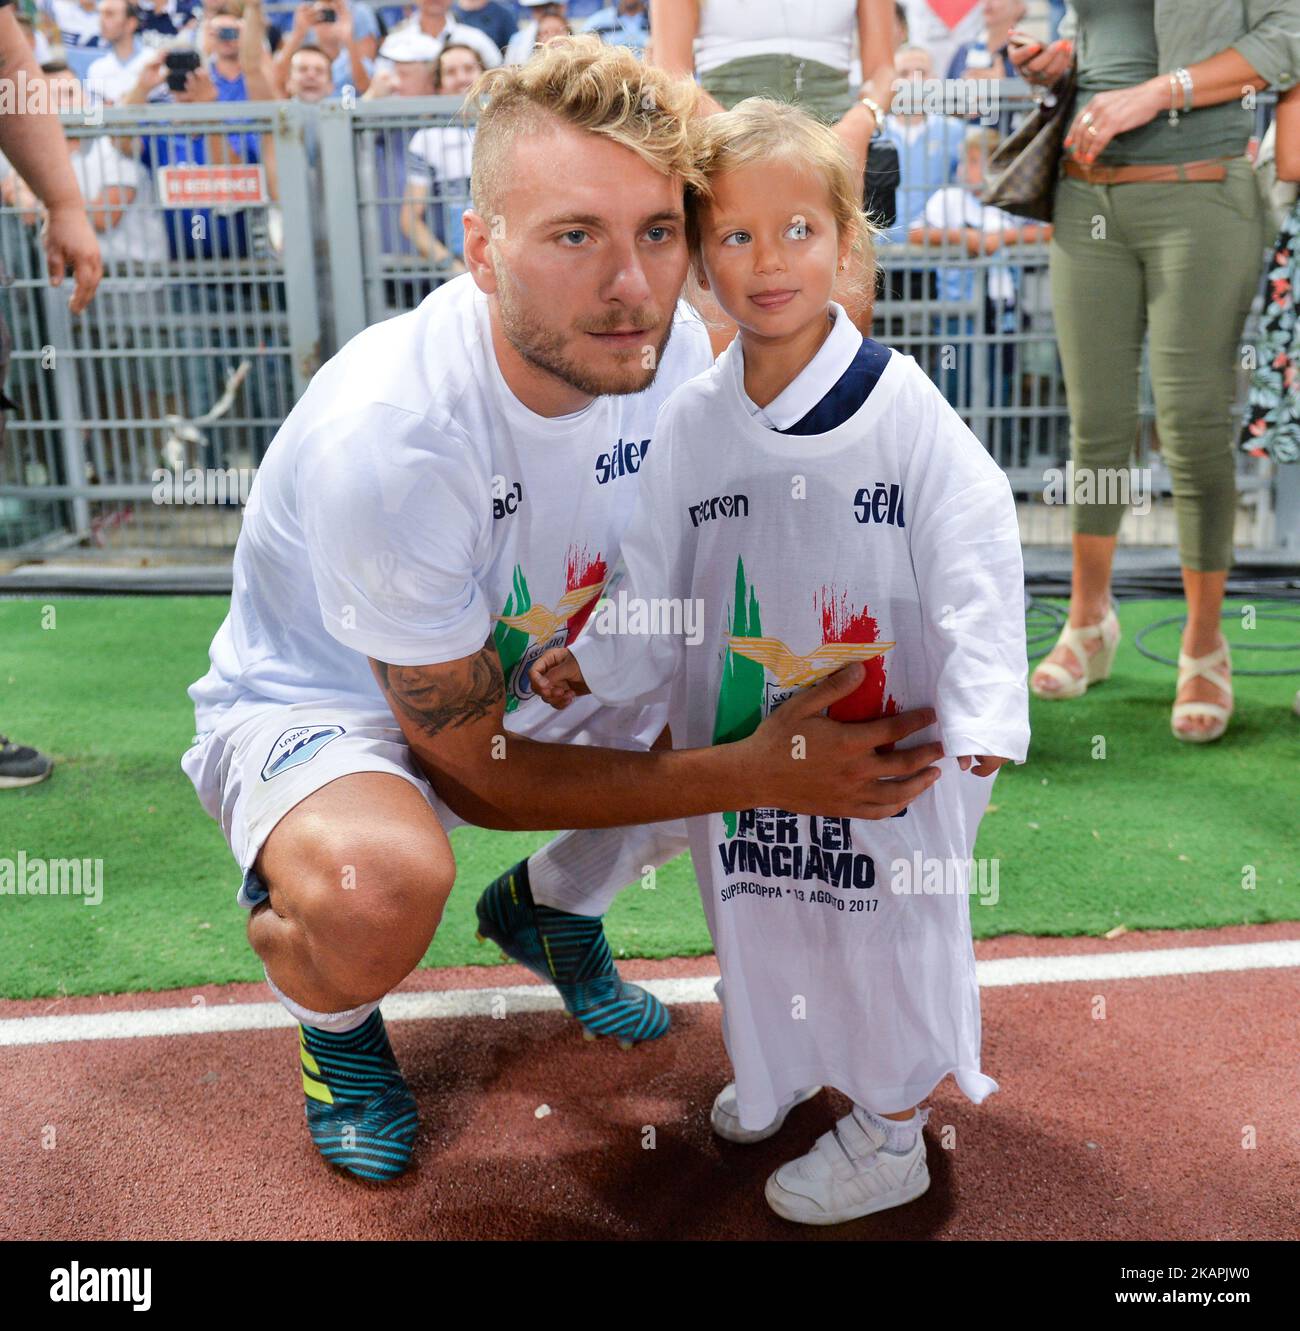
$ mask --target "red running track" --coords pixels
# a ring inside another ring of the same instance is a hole
[[[608,1040],[588,1044],[561,1012],[389,1022],[390,1036],[423,1115],[415,1169],[390,1186],[361,1184],[322,1165],[304,1127],[294,1031],[285,1029],[0,1047],[0,1169],[6,1185],[0,1232],[5,1239],[436,1238],[870,1239],[874,1238],[1289,1239],[1299,1234],[1300,1136],[1296,1126],[1297,970],[1280,968],[1116,980],[1041,983],[983,989],[984,1067],[1002,1089],[976,1109],[947,1080],[929,1101],[930,1192],[903,1208],[827,1230],[791,1225],[766,1210],[762,1182],[782,1161],[802,1153],[848,1106],[829,1092],[795,1111],[776,1138],[748,1148],[721,1142],[708,1129],[708,1108],[728,1073],[716,1004],[676,1005],[668,1038],[626,1052]],[[976,944],[979,958],[1073,955],[1300,939],[1300,924],[1130,935],[1116,940],[1004,938]],[[0,1019],[187,1006],[201,993],[208,1005],[267,1001],[263,985],[241,985],[164,993],[0,1004]],[[531,982],[527,972],[511,967],[419,972],[403,990],[487,988]],[[623,963],[628,978],[711,974],[712,958]],[[1094,1017],[1097,996],[1105,997],[1106,1017]]]

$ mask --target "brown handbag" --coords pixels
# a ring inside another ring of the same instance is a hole
[[[1067,130],[1077,82],[1077,66],[1073,62],[1070,68],[1016,130],[1000,143],[986,163],[982,202],[1015,214],[1046,222],[1051,220],[1063,142]]]

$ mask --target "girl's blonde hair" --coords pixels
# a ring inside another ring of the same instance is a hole
[[[486,218],[498,212],[511,170],[513,145],[520,136],[539,132],[557,119],[575,128],[600,135],[628,148],[665,175],[681,177],[685,185],[699,182],[687,129],[700,98],[694,80],[676,77],[637,59],[628,48],[607,45],[595,34],[557,38],[543,46],[524,64],[499,66],[481,75],[467,95],[467,105],[479,110],[472,165],[471,194],[474,209]]]
[[[875,241],[883,232],[862,211],[863,180],[857,175],[847,149],[831,129],[796,106],[763,97],[750,97],[723,113],[696,118],[690,125],[696,175],[701,181],[688,183],[685,199],[686,233],[691,259],[688,295],[693,305],[709,304],[700,283],[703,275],[701,232],[702,212],[712,199],[712,181],[735,168],[778,160],[819,173],[825,182],[839,239],[850,236],[850,253],[846,269],[837,275],[833,296],[845,306],[869,304],[874,296],[877,271]]]

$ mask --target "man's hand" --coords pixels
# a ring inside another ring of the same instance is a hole
[[[363,95],[363,100],[374,100],[386,97],[394,94],[397,86],[395,74],[389,68],[382,68],[375,73],[366,91]]]
[[[71,314],[79,314],[88,306],[102,277],[102,262],[99,244],[83,206],[79,201],[75,204],[59,205],[49,210],[43,232],[43,238],[50,283],[56,287],[61,285],[67,268],[72,267],[76,287],[68,303]]]
[[[749,746],[755,767],[771,780],[771,793],[765,803],[793,812],[878,820],[894,816],[940,777],[939,769],[931,765],[943,756],[942,744],[934,742],[899,751],[882,751],[897,741],[935,722],[935,713],[928,707],[860,723],[841,723],[820,715],[827,706],[852,693],[862,681],[865,667],[854,663],[786,702],[738,746]]]
[[[839,723],[817,714],[860,684],[863,667],[855,665],[789,701],[744,741],[695,749],[641,752],[584,745],[540,742],[505,731],[506,685],[492,638],[475,655],[439,665],[395,666],[371,660],[372,669],[421,769],[453,811],[475,825],[510,830],[619,826],[772,804],[796,812],[878,819],[897,813],[938,779],[939,769],[927,766],[943,754],[937,742],[896,753],[881,750],[935,721],[930,708],[860,723]]]
[[[201,67],[188,73],[184,90],[175,94],[176,100],[183,103],[198,103],[215,102],[218,98],[216,87],[208,71]]]
[[[576,697],[589,694],[580,666],[573,654],[567,647],[555,647],[543,653],[530,670],[530,680],[535,693],[556,710],[561,710],[570,705]]]
[[[134,88],[134,97],[139,100],[145,100],[154,89],[166,82],[168,72],[165,66],[166,51],[159,49],[149,55],[143,63]]]

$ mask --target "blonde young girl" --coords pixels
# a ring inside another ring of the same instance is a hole
[[[875,278],[871,238],[848,157],[832,132],[795,108],[752,98],[695,128],[706,188],[687,197],[687,230],[694,275],[741,331],[710,370],[676,390],[659,413],[654,449],[642,464],[639,507],[623,543],[624,564],[574,648],[548,652],[533,669],[534,688],[556,707],[587,690],[606,703],[628,701],[673,681],[672,734],[679,747],[734,741],[815,681],[844,666],[855,674],[831,716],[859,721],[931,705],[939,718],[916,742],[942,741],[941,777],[905,808],[868,822],[757,808],[691,819],[691,850],[720,967],[724,1038],[736,1075],[713,1104],[713,1129],[728,1141],[751,1142],[776,1134],[791,1109],[829,1084],[854,1102],[836,1126],[768,1179],[765,1196],[780,1216],[811,1224],[834,1224],[915,1199],[929,1186],[919,1105],[949,1073],[976,1104],[997,1087],[979,1068],[979,1006],[967,905],[972,847],[994,773],[1005,760],[1024,761],[1028,739],[1022,567],[1013,499],[1005,476],[912,359],[858,334],[841,300]],[[696,607],[704,638],[645,633],[648,607]],[[898,752],[900,777],[920,765]]]

